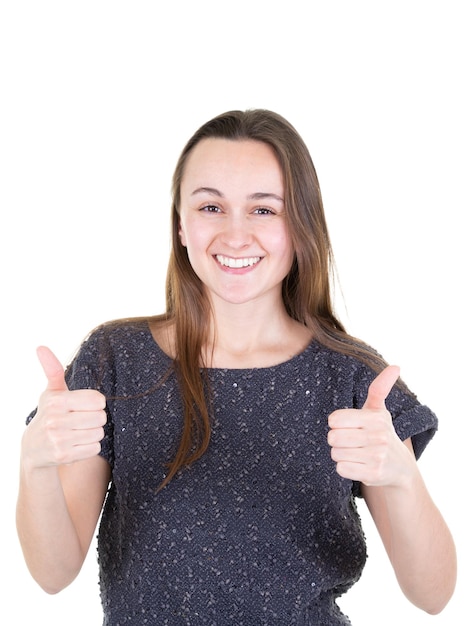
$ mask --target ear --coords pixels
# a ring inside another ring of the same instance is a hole
[[[181,243],[185,248],[186,246],[186,239],[182,225],[180,219],[179,224],[179,229],[178,231]]]

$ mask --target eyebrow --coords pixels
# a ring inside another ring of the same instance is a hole
[[[258,200],[273,199],[283,203],[284,199],[280,196],[274,193],[270,192],[256,192],[249,195],[246,199],[253,200]],[[215,188],[207,187],[199,187],[192,192],[191,195],[192,196],[202,193],[207,193],[221,198],[225,197],[223,193],[219,190]]]

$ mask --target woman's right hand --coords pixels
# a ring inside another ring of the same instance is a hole
[[[104,426],[106,422],[106,397],[96,390],[86,389],[70,391],[66,385],[64,368],[49,348],[42,346],[37,349],[38,357],[47,379],[47,386],[40,398],[36,415],[25,430],[22,445],[22,458],[30,468],[41,468],[73,463],[98,455],[101,448],[100,443],[104,436]]]

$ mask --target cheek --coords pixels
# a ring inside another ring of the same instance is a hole
[[[182,245],[188,249],[188,254],[190,249],[197,250],[203,247],[204,243],[207,239],[207,229],[198,217],[190,212],[185,211],[180,215],[179,226],[179,237]]]
[[[293,261],[294,255],[294,248],[293,244],[292,239],[287,229],[283,229],[279,232],[273,238],[273,244],[275,248],[287,261],[290,259]]]
[[[204,230],[193,223],[189,222],[183,220],[180,224],[179,233],[181,244],[185,249],[190,263],[192,267],[197,274],[202,265],[206,260],[208,242],[207,235]]]
[[[295,252],[292,240],[288,234],[284,234],[279,237],[276,243],[276,248],[279,252],[280,257],[279,262],[282,273],[286,276],[290,271],[294,262],[295,256]]]

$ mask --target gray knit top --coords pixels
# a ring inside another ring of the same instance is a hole
[[[277,366],[255,369],[208,369],[213,405],[213,430],[209,449],[199,461],[179,472],[166,488],[156,492],[165,472],[165,463],[172,458],[182,428],[182,406],[171,359],[157,346],[146,322],[126,322],[119,325],[105,325],[94,331],[81,347],[67,373],[69,388],[99,388],[107,397],[108,421],[101,454],[112,467],[112,480],[103,511],[98,538],[99,576],[105,625],[226,626],[339,626],[351,623],[334,601],[359,579],[366,559],[366,547],[354,498],[360,495],[360,486],[337,475],[327,441],[328,415],[337,408],[360,408],[364,402],[374,373],[354,358],[335,353],[313,341],[302,353]],[[437,428],[437,417],[412,395],[394,388],[386,401],[400,439],[412,437],[416,456],[420,455]]]

